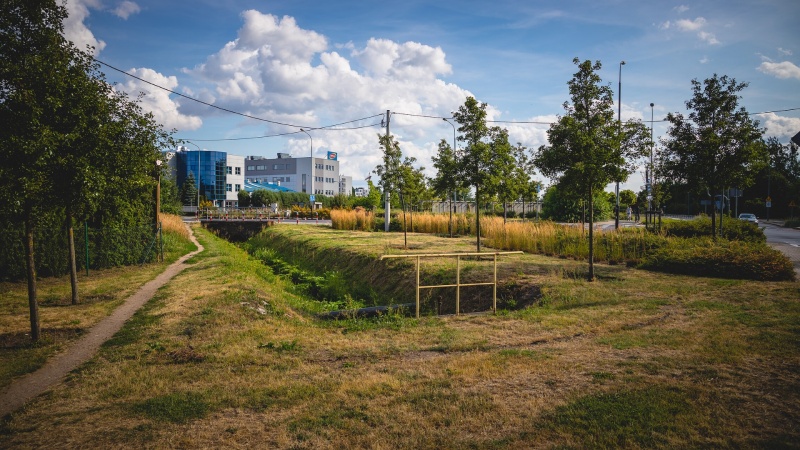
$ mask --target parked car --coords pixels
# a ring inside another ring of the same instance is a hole
[[[745,221],[752,222],[756,224],[758,224],[758,220],[755,214],[745,213],[741,213],[738,218]]]

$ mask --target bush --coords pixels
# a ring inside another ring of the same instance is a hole
[[[792,263],[784,254],[761,243],[734,241],[719,241],[715,243],[709,239],[672,239],[670,244],[655,251],[644,259],[639,268],[681,274],[740,279],[778,281],[795,280],[795,273]]]
[[[783,226],[785,227],[792,228],[796,228],[800,227],[800,219],[792,219],[785,221]]]
[[[708,216],[686,221],[678,220],[664,220],[662,230],[668,237],[694,238],[711,236],[711,220]],[[761,229],[753,223],[732,218],[724,218],[722,231],[719,236],[728,240],[737,240],[749,242],[753,242],[766,243],[766,237]]]

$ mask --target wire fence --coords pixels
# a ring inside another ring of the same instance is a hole
[[[152,224],[104,227],[89,227],[86,223],[76,225],[73,229],[77,266],[79,271],[145,263],[156,261],[162,251],[159,230]],[[40,224],[34,227],[34,258],[37,275],[45,277],[69,274],[69,242],[67,230],[62,226],[51,226],[47,224]],[[5,225],[0,234],[0,245],[4,249],[0,254],[0,279],[15,280],[24,278],[26,273],[25,242],[24,226],[19,225],[15,226]]]

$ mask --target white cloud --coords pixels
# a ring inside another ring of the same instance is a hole
[[[93,47],[92,55],[97,56],[106,45],[104,41],[96,39],[92,32],[85,26],[84,21],[90,14],[89,8],[100,9],[102,6],[99,0],[67,0],[66,7],[68,16],[64,21],[64,35],[67,40],[72,41],[80,50],[86,50],[87,46]]]
[[[132,15],[140,12],[142,10],[137,3],[131,1],[125,0],[119,4],[116,8],[112,10],[112,13],[121,18],[126,20]]]
[[[665,30],[669,29],[672,25],[670,21],[665,21],[659,25],[659,29]]]
[[[778,50],[778,52],[785,56],[790,56],[793,54],[792,50],[780,48],[780,47],[776,50]]]
[[[698,33],[698,38],[699,36],[702,40],[711,45],[715,45],[720,43],[716,38],[714,34],[703,31],[702,31]]]
[[[144,94],[141,98],[141,106],[145,111],[153,113],[154,119],[166,129],[191,130],[199,128],[202,124],[202,120],[198,116],[184,115],[179,111],[180,103],[170,98],[168,92],[133,78],[128,81],[117,85],[117,89],[124,91],[134,98],[138,97],[140,93]],[[176,76],[165,76],[149,68],[134,68],[127,72],[154,84],[172,90],[179,86]]]
[[[767,129],[766,135],[781,138],[792,137],[800,131],[800,118],[780,116],[774,113],[764,113],[758,115],[762,122],[763,126]]]
[[[689,10],[690,9],[688,6],[684,5],[679,5],[672,9],[675,11],[679,13],[683,13]]]
[[[251,10],[242,14],[243,23],[236,38],[197,66],[183,71],[210,83],[215,105],[280,122],[296,124],[312,128],[339,120],[372,116],[389,110],[415,115],[448,116],[463,103],[469,92],[440,78],[452,71],[442,49],[415,42],[402,42],[373,38],[362,45],[353,42],[329,46],[328,38],[313,31],[301,28],[291,16],[278,17]],[[380,161],[376,134],[382,130],[375,127],[346,131],[311,130],[317,156],[327,150],[338,151],[343,171],[359,178],[367,175]],[[441,120],[397,114],[392,116],[391,131],[398,139],[405,155],[417,157],[420,164],[432,169],[431,157],[437,148],[437,142],[429,142],[432,135],[452,140],[452,129]],[[286,151],[300,157],[308,154],[308,141],[303,135],[288,141]],[[187,105],[185,110],[198,114],[216,114],[208,108]],[[347,125],[351,127],[381,122],[379,117]],[[267,132],[286,132],[294,129],[272,125]],[[235,130],[243,136],[254,134],[252,127]],[[500,114],[490,106],[488,114],[496,119]]]
[[[695,31],[701,29],[706,23],[706,19],[699,17],[693,20],[684,19],[677,20],[674,24],[679,30],[684,31]]]
[[[766,74],[774,76],[781,79],[795,78],[800,79],[800,68],[791,62],[785,61],[777,63],[765,61],[758,68],[759,71]]]
[[[698,61],[702,64],[705,64],[709,62],[709,58],[706,56],[703,57],[703,58]]]

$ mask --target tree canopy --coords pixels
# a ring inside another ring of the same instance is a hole
[[[553,123],[548,131],[549,145],[540,146],[534,158],[534,164],[544,175],[558,181],[559,188],[579,195],[587,201],[589,213],[589,280],[594,280],[593,249],[593,204],[595,193],[613,181],[624,181],[634,169],[636,160],[645,150],[649,141],[649,132],[640,121],[632,120],[620,125],[614,118],[613,93],[609,85],[602,85],[598,72],[602,67],[600,62],[582,61],[575,57],[573,61],[579,69],[568,83],[571,101],[563,104],[566,114]]]
[[[684,103],[689,111],[688,118],[679,113],[669,113],[666,118],[670,124],[660,157],[660,172],[674,182],[684,182],[696,192],[711,195],[721,194],[724,188],[734,186],[743,188],[751,185],[757,172],[768,163],[769,154],[762,140],[764,131],[756,120],[751,119],[745,108],[739,106],[740,92],[747,87],[747,83],[737,83],[735,79],[715,74],[702,82],[692,79],[692,97]],[[712,236],[716,237],[714,215],[712,215]]]

